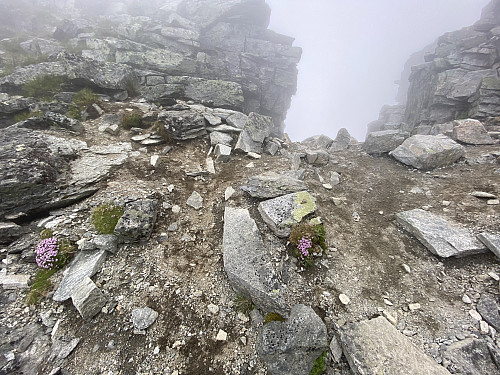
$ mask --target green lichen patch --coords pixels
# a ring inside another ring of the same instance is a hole
[[[317,207],[315,199],[312,195],[305,191],[296,193],[294,200],[294,204],[295,208],[292,214],[293,219],[296,223],[300,223],[303,218],[308,215],[315,211]]]

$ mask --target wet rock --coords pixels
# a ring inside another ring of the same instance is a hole
[[[417,238],[432,253],[445,258],[452,257],[459,257],[481,253],[487,251],[486,247],[468,230],[446,220],[436,215],[421,209],[415,209],[396,214],[396,221],[406,230]]]
[[[500,235],[493,234],[485,232],[482,233],[478,235],[478,237],[481,242],[485,245],[499,258],[500,258]]]
[[[482,294],[480,299],[476,307],[477,310],[484,320],[496,330],[500,332],[500,318],[499,307],[495,300],[491,297],[486,294]]]
[[[500,370],[499,364],[495,362],[494,353],[492,353],[493,346],[490,351],[489,345],[486,341],[470,338],[469,338],[444,346],[441,354],[443,361],[443,366],[454,373],[473,375],[491,374],[498,373]]]
[[[253,152],[258,154],[262,153],[263,144],[265,139],[270,136],[274,125],[273,126],[272,117],[264,116],[253,112],[249,114],[248,119],[241,133],[235,146],[235,149],[246,153]]]
[[[287,174],[280,174],[273,172],[266,172],[260,175],[249,177],[247,184],[242,186],[241,189],[250,195],[255,198],[263,198],[267,199],[276,197],[287,194],[305,190],[306,188],[304,182]]]
[[[272,263],[265,245],[255,222],[250,216],[248,210],[226,207],[224,217],[223,252],[224,269],[233,288],[239,293],[251,299],[254,304],[260,309],[267,312],[277,312],[286,316],[286,311],[280,287],[280,282],[277,274],[272,267]]]
[[[389,153],[397,160],[407,165],[412,166],[418,169],[427,170],[445,166],[452,164],[465,154],[463,147],[447,137],[442,135],[430,136],[432,135],[415,135],[405,140],[399,147]]]
[[[199,193],[195,191],[193,191],[186,203],[189,206],[197,210],[201,209],[203,206],[203,199]]]
[[[148,307],[144,308],[139,308],[132,310],[131,317],[132,322],[136,330],[144,330],[150,327],[156,320],[158,316],[158,312]]]
[[[256,350],[260,357],[266,364],[271,374],[276,375],[308,375],[310,372],[316,359],[327,349],[328,340],[326,327],[321,318],[317,316],[313,309],[304,305],[295,305],[290,312],[290,317],[284,322],[275,321],[265,324],[259,334],[256,344]]]
[[[118,241],[128,243],[139,241],[147,241],[150,237],[157,218],[158,199],[145,198],[130,202],[126,204],[123,215],[120,217],[114,230],[114,234],[118,237]]]
[[[71,296],[74,305],[80,314],[85,320],[89,320],[99,313],[107,301],[104,295],[89,277],[85,277],[75,289]]]
[[[84,279],[92,277],[95,274],[100,270],[102,265],[106,259],[106,251],[102,250],[79,252],[70,264],[62,280],[53,296],[53,300],[56,301],[61,302],[69,299]]]
[[[396,374],[419,375],[423,374],[436,375],[449,375],[450,373],[419,349],[406,337],[402,334],[390,323],[383,316],[369,320],[351,324],[341,328],[340,337],[345,354],[352,370],[356,373],[369,375],[386,374]]]
[[[285,237],[289,236],[293,225],[301,222],[302,218],[314,212],[316,208],[315,198],[305,191],[285,195],[272,199],[264,201],[259,204],[258,209],[264,221],[277,236],[281,237]]]
[[[380,154],[387,153],[395,149],[403,143],[407,136],[399,131],[397,130],[383,130],[369,133],[367,137],[363,146],[364,151],[369,154],[374,155]]]
[[[464,120],[455,120],[453,123],[454,127],[452,137],[456,141],[468,144],[477,145],[486,145],[495,143],[493,139],[489,136],[487,131],[479,120],[470,119]]]

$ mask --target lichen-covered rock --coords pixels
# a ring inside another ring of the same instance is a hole
[[[180,111],[163,111],[158,114],[158,121],[164,124],[165,131],[174,139],[181,140],[193,139],[207,134],[205,119],[202,115],[195,111],[189,110],[184,110]]]
[[[114,230],[114,234],[118,237],[119,242],[127,243],[141,241],[147,241],[150,237],[156,221],[158,204],[158,199],[145,198],[130,202],[126,204],[123,215],[120,217]]]
[[[383,130],[369,133],[367,137],[363,146],[364,151],[369,154],[375,155],[380,154],[387,153],[395,149],[403,143],[406,138],[406,135],[397,130]]]
[[[274,172],[266,172],[260,175],[249,177],[247,184],[242,186],[241,189],[246,192],[251,196],[257,198],[263,198],[267,199],[276,197],[305,190],[306,188],[304,182],[288,174],[284,173],[279,174]]]
[[[475,145],[494,144],[494,140],[489,136],[486,130],[481,122],[477,120],[471,119],[464,120],[455,120],[453,123],[454,127],[453,128],[452,138],[457,141],[463,143]]]
[[[261,154],[263,146],[264,140],[271,135],[273,128],[272,118],[267,116],[263,116],[253,112],[249,114],[248,119],[241,133],[235,146],[235,149],[248,153],[251,152]]]

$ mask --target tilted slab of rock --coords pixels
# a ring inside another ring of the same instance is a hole
[[[278,276],[272,267],[272,263],[255,222],[251,217],[248,210],[226,207],[224,217],[223,252],[224,269],[234,289],[239,293],[250,298],[259,309],[268,312],[276,312],[286,316],[286,310],[280,286]]]
[[[493,234],[485,232],[479,234],[478,237],[480,241],[484,244],[499,258],[500,258],[500,235]]]
[[[476,307],[477,310],[484,320],[496,330],[499,331],[500,329],[500,315],[499,311],[500,307],[496,302],[494,298],[485,293],[484,292],[481,296],[479,301]]]
[[[308,375],[312,368],[316,359],[326,350],[328,342],[327,331],[325,324],[312,308],[304,305],[296,305],[291,310],[290,316],[285,322],[273,321],[264,325],[257,339],[256,346],[256,350],[259,355],[266,364],[271,374],[276,375]]]
[[[369,154],[380,154],[387,153],[395,149],[403,143],[406,138],[405,134],[403,134],[397,130],[383,130],[369,133],[367,137],[363,146],[364,151]]]
[[[347,325],[341,329],[340,336],[344,352],[352,370],[355,374],[374,375],[451,375],[448,371],[419,349],[405,336],[383,317],[378,318]]]
[[[464,148],[451,139],[443,135],[415,135],[405,140],[399,147],[389,153],[397,160],[407,165],[412,166],[418,169],[427,170],[445,166],[452,164],[465,154]]]
[[[443,361],[443,366],[458,374],[470,374],[475,375],[500,373],[500,363],[498,360],[500,357],[500,350],[492,344],[479,339],[467,338],[467,339],[452,343],[451,345],[443,345],[444,350],[442,350],[441,354]],[[497,359],[495,362],[495,356]]]
[[[453,257],[459,257],[487,252],[486,248],[470,231],[446,220],[441,217],[421,209],[416,209],[396,214],[396,221],[406,230],[417,238],[432,253],[444,258]]]
[[[83,251],[79,252],[70,264],[62,280],[53,296],[54,301],[62,302],[70,298],[85,278],[89,278],[99,271],[103,263],[105,262],[107,254],[105,250],[98,250],[94,251]]]
[[[92,318],[100,312],[102,308],[106,303],[106,299],[103,294],[95,284],[89,277],[85,277],[77,287],[71,296],[74,305],[80,314],[84,319],[88,320]]]
[[[470,119],[464,120],[456,120],[452,123],[454,125],[452,138],[457,141],[468,144],[477,145],[486,145],[495,143],[493,139],[489,136],[487,131],[479,120]]]
[[[264,221],[277,236],[281,237],[285,237],[289,236],[293,225],[300,223],[303,218],[316,210],[315,198],[305,191],[285,195],[272,199],[264,201],[259,204],[258,209]]]
[[[262,153],[263,144],[265,139],[270,136],[274,125],[273,126],[272,117],[264,116],[253,112],[249,114],[248,119],[241,133],[235,146],[235,149],[248,153],[252,152],[260,154]]]
[[[266,172],[260,175],[250,177],[246,185],[241,186],[241,189],[253,197],[258,198],[264,198],[266,199],[273,198],[287,194],[305,190],[306,188],[304,182],[292,176],[283,173],[279,174],[271,171],[272,172]]]
[[[140,199],[126,204],[123,215],[120,217],[114,230],[114,234],[118,237],[118,241],[127,243],[139,241],[147,241],[151,235],[157,216],[158,200],[147,198],[145,199]]]
[[[199,112],[192,110],[185,110],[181,111],[163,111],[158,114],[158,120],[164,124],[165,130],[169,135],[178,140],[182,140],[193,139],[207,134],[205,127],[206,127],[205,119]]]

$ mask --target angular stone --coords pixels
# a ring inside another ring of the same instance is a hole
[[[256,350],[261,359],[265,362],[271,374],[276,375],[307,375],[310,373],[315,361],[328,347],[328,339],[326,326],[321,319],[312,308],[304,305],[295,305],[290,312],[290,316],[285,322],[273,321],[264,325],[257,338],[256,346]]]
[[[218,144],[226,145],[227,146],[231,146],[233,140],[232,136],[226,133],[224,133],[215,131],[211,133],[210,132],[210,137],[211,145],[214,146]]]
[[[364,151],[369,154],[374,155],[380,154],[387,153],[395,149],[403,143],[406,137],[404,133],[403,135],[399,130],[383,130],[369,133],[367,137],[363,146]]]
[[[89,277],[85,277],[76,288],[71,296],[74,305],[80,314],[85,320],[89,320],[99,313],[107,301],[104,295]]]
[[[150,327],[156,320],[158,316],[158,312],[148,307],[144,308],[139,308],[132,310],[131,319],[135,329],[140,330],[144,330]]]
[[[158,121],[164,124],[164,127],[167,134],[177,140],[185,140],[192,139],[203,136],[207,133],[205,129],[206,125],[204,117],[196,111],[192,110],[183,110],[181,111],[163,111],[158,114]]]
[[[234,112],[233,114],[229,115],[226,119],[226,123],[231,126],[240,129],[244,129],[245,126],[248,120],[248,116],[240,112]]]
[[[329,137],[325,135],[318,135],[307,138],[301,142],[300,141],[301,144],[306,146],[311,149],[324,149],[326,150],[334,141]]]
[[[488,134],[487,130],[486,130],[481,122],[477,120],[471,119],[467,119],[465,120],[456,120],[452,123],[454,125],[452,138],[457,141],[468,144],[477,145],[483,145],[494,144],[495,142]]]
[[[453,343],[442,347],[445,349],[440,352],[443,360],[443,366],[457,374],[466,374],[473,375],[492,374],[499,373],[500,369],[499,362],[495,362],[494,350],[486,341],[470,338]]]
[[[483,232],[477,236],[480,241],[484,244],[499,258],[500,258],[500,235]]]
[[[315,150],[311,151],[307,151],[306,154],[306,159],[309,164],[317,166],[323,166],[327,165],[330,159],[330,156],[328,152],[324,150]]]
[[[24,232],[23,228],[20,226],[12,222],[0,222],[0,243],[9,243],[21,236]]]
[[[230,159],[231,151],[231,147],[225,145],[219,144],[215,147],[214,153],[216,157],[216,162],[226,162]]]
[[[92,242],[95,246],[98,249],[107,251],[114,254],[117,251],[118,247],[118,239],[116,235],[112,234],[104,234],[102,235],[98,235],[93,238]]]
[[[328,151],[332,151],[333,152],[345,150],[352,144],[358,143],[357,142],[357,140],[353,137],[350,134],[347,129],[343,128],[341,128],[338,132],[336,138],[328,148]]]
[[[198,192],[194,191],[193,191],[186,203],[189,206],[197,210],[201,209],[203,206],[203,199],[201,195]]]
[[[250,195],[255,198],[264,198],[266,199],[273,198],[287,194],[305,190],[306,188],[304,182],[289,175],[285,174],[280,174],[270,171],[272,172],[266,172],[260,175],[250,177],[246,185],[241,186],[241,189]]]
[[[500,318],[499,307],[495,300],[486,294],[482,294],[480,300],[477,305],[476,308],[479,313],[486,322],[498,331],[500,331]]]
[[[401,374],[410,375],[451,375],[448,371],[419,349],[405,336],[383,317],[378,317],[367,321],[347,325],[341,329],[340,336],[344,352],[352,370],[357,374],[372,375],[386,374],[391,375]]]
[[[150,237],[156,221],[157,215],[158,200],[147,198],[145,199],[140,199],[126,204],[123,215],[120,217],[114,230],[114,234],[118,237],[119,242],[129,243],[139,241],[147,241]]]
[[[51,362],[55,360],[60,361],[68,357],[78,345],[82,338],[75,338],[68,342],[64,340],[58,339],[54,340],[51,348],[51,352],[48,358],[48,361]]]
[[[406,165],[412,166],[418,169],[427,170],[445,166],[452,164],[464,155],[464,148],[454,141],[443,135],[414,135],[406,140],[398,147],[389,154]]]
[[[432,253],[444,258],[453,257],[459,257],[487,252],[486,247],[468,230],[446,220],[436,215],[421,209],[416,209],[396,214],[396,221],[406,230],[417,238]]]
[[[62,280],[53,296],[53,301],[61,302],[69,299],[84,279],[92,276],[99,271],[106,258],[106,251],[102,250],[79,252],[70,264]]]
[[[264,141],[271,134],[274,124],[273,126],[272,117],[264,116],[253,112],[249,114],[248,119],[241,133],[235,146],[235,149],[246,153],[251,152],[261,154]]]
[[[224,269],[233,288],[239,293],[251,299],[258,308],[266,312],[275,312],[285,315],[286,310],[277,273],[272,267],[272,262],[255,222],[251,217],[248,210],[226,207],[224,217],[223,252]]]
[[[24,289],[28,288],[28,283],[30,279],[30,275],[4,275],[0,274],[0,282],[2,285],[4,289]]]
[[[303,218],[316,210],[315,198],[305,191],[285,195],[272,199],[264,201],[259,204],[258,209],[264,221],[277,236],[281,237],[285,237],[289,236],[293,225],[300,223]]]

